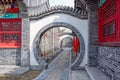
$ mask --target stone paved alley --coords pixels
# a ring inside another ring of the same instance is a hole
[[[44,71],[36,78],[33,80],[81,80],[79,79],[84,80],[89,80],[89,79],[86,72],[83,70],[75,72],[77,71],[71,71],[70,68],[70,56],[71,50],[65,49],[64,48],[64,52],[63,50],[54,61],[49,65],[48,69]],[[76,74],[77,72],[77,76]]]

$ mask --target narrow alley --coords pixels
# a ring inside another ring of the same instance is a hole
[[[86,72],[83,70],[75,72],[77,71],[71,71],[70,68],[70,60],[71,62],[70,57],[71,53],[71,49],[64,49],[53,62],[49,65],[47,70],[44,71],[36,78],[33,80],[81,80],[79,79],[84,80],[89,80],[89,79]],[[81,76],[77,75],[73,75],[77,73],[77,74],[81,74]]]

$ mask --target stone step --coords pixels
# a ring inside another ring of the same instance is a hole
[[[87,70],[88,76],[89,76],[91,80],[110,80],[103,72],[96,67],[93,67],[85,66],[86,72]]]
[[[23,74],[28,71],[29,71],[29,67],[25,67],[17,66],[5,65],[1,65],[0,68],[0,75],[19,75]]]

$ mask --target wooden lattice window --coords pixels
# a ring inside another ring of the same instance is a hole
[[[2,25],[1,29],[2,27],[2,31],[10,31],[10,26],[9,28],[10,24],[9,22],[2,22],[1,27]]]
[[[10,35],[8,34],[1,34],[2,40],[1,38],[2,43],[6,42],[10,42]]]
[[[115,32],[115,28],[116,24],[115,21],[112,21],[110,24],[110,34],[114,34]]]
[[[115,34],[115,29],[116,23],[114,19],[113,21],[112,21],[104,26],[104,31],[103,29],[104,33],[104,36],[110,36],[114,34]]]
[[[104,15],[103,16],[104,21],[105,20],[109,18],[116,13],[116,0],[112,0],[110,4],[105,8],[104,8],[103,13]]]
[[[21,47],[21,19],[19,18],[17,19],[0,19],[0,48],[16,48]]]
[[[12,30],[15,31],[19,31],[21,29],[20,25],[21,27],[21,23],[19,22],[13,22]]]
[[[109,33],[109,25],[107,23],[104,27],[104,36],[107,36]]]
[[[12,34],[11,37],[12,35],[12,40],[16,42],[20,42],[21,40],[21,35],[19,34]]]
[[[98,10],[98,18],[99,16],[98,20],[99,26],[98,32],[99,31],[98,35],[99,37],[99,44],[102,45],[118,46],[120,46],[120,23],[119,25],[120,21],[120,0],[106,0],[106,2],[99,7]]]

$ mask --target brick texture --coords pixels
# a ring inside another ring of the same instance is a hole
[[[88,48],[89,48],[88,54],[89,60],[89,66],[97,66],[97,62],[98,50],[98,44],[97,46],[98,42],[98,5],[96,1],[94,0],[85,0],[87,4],[88,10],[88,14],[89,26],[88,24],[89,28],[89,44]]]
[[[120,80],[120,48],[118,47],[104,47],[102,46],[100,47],[99,48],[98,63],[101,70],[102,70],[110,77],[114,80]]]
[[[0,65],[19,65],[17,66],[21,65],[21,60],[20,62],[21,58],[21,49],[0,49]]]

